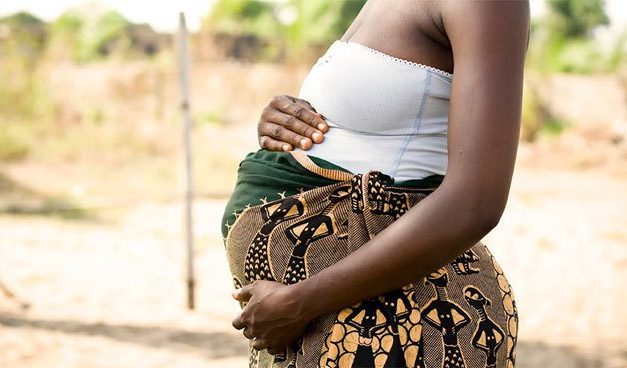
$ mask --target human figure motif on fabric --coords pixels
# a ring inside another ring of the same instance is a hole
[[[491,301],[484,296],[478,289],[472,286],[468,286],[464,288],[464,297],[468,303],[476,310],[479,316],[479,321],[472,339],[472,345],[476,348],[485,352],[486,356],[486,368],[496,368],[497,357],[496,354],[504,339],[504,333],[501,328],[487,316],[485,306],[491,304]]]
[[[340,312],[334,326],[327,336],[325,344],[329,348],[322,353],[321,366],[354,367],[394,367],[401,366],[424,368],[423,347],[421,336],[420,314],[413,300],[413,287],[410,285],[404,288],[396,290],[379,297],[366,300],[354,306],[347,308]],[[386,192],[381,173],[373,172],[368,176],[367,188],[362,187],[364,179],[362,175],[356,175],[352,178],[350,189],[351,208],[353,212],[361,214],[366,207],[375,215],[387,215],[398,218],[408,210],[409,206],[407,196],[403,193],[394,193]],[[352,349],[334,342],[346,339],[355,342],[356,347]],[[410,339],[413,344],[402,344],[400,336],[401,332],[405,339]],[[368,207],[364,203],[364,189],[367,191]]]
[[[269,280],[276,281],[270,266],[268,252],[268,241],[273,230],[281,223],[300,216],[304,213],[304,205],[298,197],[291,196],[286,198],[266,204],[261,207],[261,213],[264,223],[250,244],[246,256],[244,274],[247,281],[251,282],[255,280]]]
[[[308,272],[305,259],[307,250],[312,243],[335,233],[335,218],[332,212],[336,205],[341,201],[348,198],[350,186],[342,186],[333,191],[329,196],[329,202],[321,212],[290,225],[285,231],[287,238],[295,245],[283,276],[282,282],[286,284],[293,284],[308,278]],[[296,366],[296,357],[302,347],[300,339],[292,347],[293,354],[290,362],[288,368]],[[283,362],[288,359],[286,354],[279,354],[275,356],[275,362]]]
[[[321,366],[332,366],[344,368],[360,367],[405,367],[424,368],[423,349],[420,333],[423,328],[419,325],[420,319],[420,314],[413,302],[413,287],[409,285],[402,289],[396,290],[379,297],[369,299],[351,307],[345,309],[340,312],[331,330],[326,337],[321,359]],[[401,341],[401,334],[403,340],[409,339],[409,343]]]
[[[429,302],[422,310],[421,314],[422,320],[442,333],[442,338],[444,349],[442,363],[442,368],[458,368],[465,367],[464,358],[462,353],[458,345],[457,333],[470,322],[470,317],[459,305],[449,300],[446,289],[448,282],[448,275],[446,269],[442,268],[426,277],[426,282],[432,284],[435,289],[436,297]]]
[[[308,271],[306,267],[305,255],[310,245],[317,240],[321,239],[334,234],[337,227],[335,223],[335,217],[332,212],[336,205],[349,196],[350,186],[343,186],[333,191],[328,198],[329,202],[320,213],[318,213],[299,221],[294,224],[289,226],[285,231],[286,236],[294,245],[293,250],[283,277],[282,282],[286,284],[293,284],[308,278]]]

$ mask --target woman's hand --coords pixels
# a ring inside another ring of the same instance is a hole
[[[248,338],[253,340],[252,347],[258,350],[267,349],[270,354],[276,354],[283,353],[296,339],[302,335],[305,328],[313,317],[307,315],[304,310],[304,303],[291,293],[290,286],[278,282],[259,280],[234,292],[233,297],[238,301],[247,303],[238,317],[233,320],[233,326],[239,330],[244,329],[243,333]]]
[[[259,143],[261,147],[273,151],[289,151],[296,147],[307,150],[311,148],[314,143],[321,143],[323,140],[323,133],[327,131],[328,127],[321,114],[317,113],[313,107],[307,101],[289,96],[275,96],[263,110],[258,125],[258,131]]]

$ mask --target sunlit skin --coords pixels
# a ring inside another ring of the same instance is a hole
[[[369,0],[342,39],[354,41],[397,57],[436,67],[454,74],[450,103],[448,131],[448,169],[444,181],[438,189],[358,250],[334,265],[299,283],[288,286],[277,282],[257,281],[234,292],[233,298],[248,303],[232,324],[243,331],[257,349],[266,349],[273,354],[281,352],[302,334],[308,323],[315,317],[398,288],[430,273],[453,259],[485,236],[499,221],[507,201],[518,145],[524,64],[529,26],[529,4],[526,0],[514,1],[403,1]],[[272,99],[261,115],[258,127],[260,146],[270,150],[291,150],[296,146],[308,149],[314,144],[322,144],[327,127],[322,118],[307,102],[288,96],[280,96]]]

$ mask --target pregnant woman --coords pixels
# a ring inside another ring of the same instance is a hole
[[[334,42],[309,72],[297,97],[275,97],[264,110],[258,129],[262,149],[249,155],[240,163],[237,182],[223,216],[223,233],[237,299],[244,308],[232,324],[250,340],[250,367],[514,367],[518,317],[510,285],[490,251],[480,240],[498,223],[508,196],[518,142],[524,60],[529,30],[528,1],[467,1],[369,0],[341,39]]]

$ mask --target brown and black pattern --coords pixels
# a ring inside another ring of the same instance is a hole
[[[328,198],[328,203],[321,212],[312,215],[289,226],[285,231],[287,238],[293,243],[294,247],[282,280],[286,284],[293,284],[307,278],[307,273],[305,257],[308,248],[312,243],[325,237],[333,235],[337,230],[333,210],[335,206],[350,194],[350,186],[343,186],[334,190]]]
[[[517,316],[511,288],[487,247],[479,243],[437,271],[402,288],[320,317],[314,321],[287,355],[274,357],[265,351],[251,354],[250,367],[304,368],[315,367],[411,367],[416,368],[435,367],[502,368],[514,366]],[[329,169],[322,171],[305,156],[294,155],[303,166],[315,174],[336,179],[337,183],[310,190],[275,201],[244,208],[231,226],[226,239],[226,249],[235,284],[246,284],[258,279],[277,280],[290,284],[312,276],[349,255],[426,197],[435,188],[405,188],[392,186],[387,177],[376,172],[356,175]]]
[[[516,357],[516,348],[518,325],[518,313],[512,289],[501,268],[495,258],[491,255],[491,259],[493,264],[495,276],[501,292],[501,297],[502,307],[505,312],[507,317],[507,321],[505,330],[507,334],[506,342],[507,356],[507,368],[511,368],[515,367]]]
[[[479,260],[478,256],[470,249],[454,259],[451,263],[453,267],[456,274],[461,275],[465,275],[477,273],[479,272],[479,270],[471,266],[471,263],[475,263]]]
[[[485,307],[492,302],[484,296],[478,289],[472,286],[467,286],[464,290],[464,295],[468,304],[472,306],[477,312],[479,319],[472,341],[474,347],[484,351],[486,355],[486,368],[495,368],[497,361],[496,353],[503,342],[504,334],[501,328],[488,317]]]
[[[263,223],[260,228],[255,237],[250,243],[246,254],[245,271],[245,276],[247,281],[262,280],[275,280],[270,264],[268,256],[268,242],[273,230],[281,223],[294,218],[298,217],[304,213],[304,207],[302,202],[296,197],[288,197],[281,200],[269,203],[262,206],[260,212]]]
[[[421,318],[429,325],[442,333],[443,355],[443,359],[442,368],[449,368],[457,367],[461,368],[465,367],[464,357],[458,342],[458,334],[460,330],[470,323],[470,317],[467,313],[460,305],[449,299],[446,287],[449,281],[447,272],[443,267],[427,277],[427,283],[433,285],[436,296],[422,309]]]

